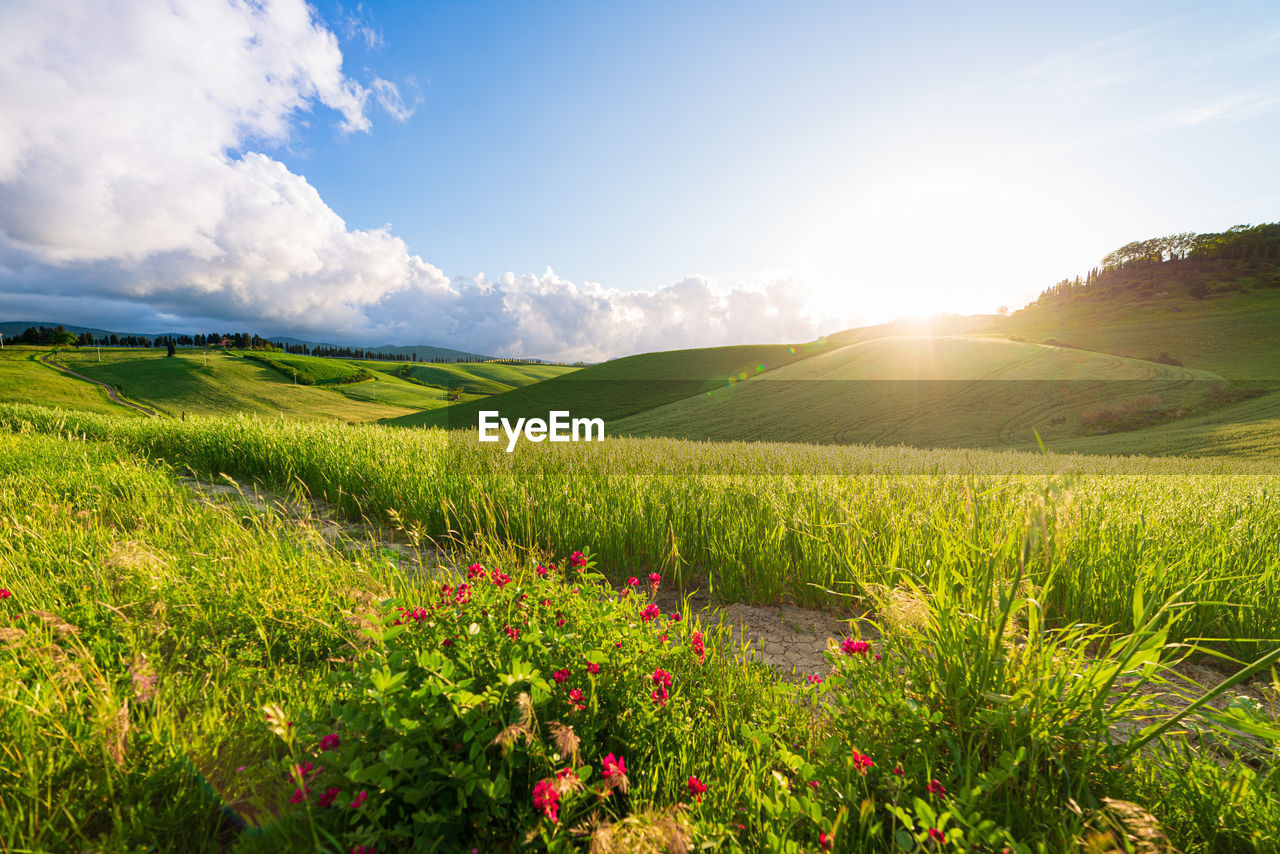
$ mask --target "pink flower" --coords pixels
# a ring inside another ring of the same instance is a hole
[[[322,752],[338,748],[340,744],[340,736],[336,733],[330,733],[321,738],[319,745]]]
[[[705,648],[701,631],[696,630],[692,633],[691,640],[691,647],[695,653],[699,658],[700,663],[705,661]]]
[[[641,617],[643,622],[648,622],[660,616],[660,610],[656,604],[650,604],[642,610]]]
[[[557,619],[557,627],[563,627],[566,623],[566,618],[561,617]]]
[[[679,612],[674,612],[668,615],[668,619],[673,622],[680,622],[682,619],[682,614]]]
[[[302,785],[306,777],[310,775],[314,767],[312,762],[305,762],[303,763],[294,765],[291,770],[293,779]]]
[[[552,779],[543,779],[535,786],[532,796],[533,805],[554,823],[558,821],[558,802],[559,796]]]
[[[584,697],[582,690],[576,688],[570,690],[568,695],[571,702],[576,704],[581,702]]]
[[[648,577],[649,586],[651,594],[656,593],[661,581],[661,576],[657,573],[650,573]]]
[[[567,669],[554,670],[552,676],[556,684],[562,684],[568,680],[570,676],[570,671]]]
[[[841,648],[843,653],[847,655],[859,654],[864,655],[868,653],[870,649],[870,645],[867,641],[855,640],[851,638],[846,638],[843,642]]]
[[[673,676],[668,672],[661,669],[655,669],[651,677],[655,684],[667,687],[671,687]]]
[[[815,674],[807,675],[807,680],[810,685],[822,684],[823,680],[822,677]]]
[[[367,794],[366,790],[361,790],[354,800],[350,804],[350,808],[355,809],[361,808],[367,800]]]
[[[548,575],[548,571],[546,567],[540,565],[536,567],[536,572],[539,577],[545,577]]]
[[[594,675],[599,673],[601,668],[599,664],[592,662],[587,664],[586,668],[588,673]]]
[[[496,569],[491,572],[490,576],[494,583],[501,589],[512,580],[510,576]]]
[[[570,557],[570,566],[580,568],[586,566],[588,561],[585,555],[580,551],[575,551]]]
[[[690,775],[687,782],[687,788],[690,795],[696,798],[699,803],[702,799],[702,795],[706,792],[708,787],[701,781],[696,776]]]
[[[542,607],[546,607],[550,605],[550,599],[544,598],[539,601],[539,605]]]
[[[829,836],[824,832],[820,832],[819,837],[819,841],[820,847],[824,850],[831,850],[833,846],[834,838],[833,836]]]
[[[504,630],[509,637],[513,640],[517,640],[519,637],[519,630],[515,628],[509,626],[505,626]]]
[[[332,805],[340,792],[339,787],[328,787],[319,799],[319,806],[326,808]]]
[[[627,584],[632,587],[637,587],[640,581],[635,577],[633,576],[628,579]]]
[[[375,854],[375,849],[371,846],[358,845],[351,849],[350,854]]]
[[[6,588],[0,588],[0,600],[8,599],[12,596],[12,592]]]
[[[815,791],[819,788],[819,781],[815,780],[812,780],[807,783],[811,789]]]
[[[610,753],[602,761],[602,775],[606,778],[624,776],[627,772],[624,758]]]
[[[946,838],[942,832],[936,828],[930,828],[928,831],[928,836],[930,840],[941,842],[944,842]]]
[[[660,706],[665,706],[666,702],[669,698],[669,692],[665,687],[661,687],[651,692],[651,701]]]
[[[486,570],[484,566],[478,563],[476,563],[469,566],[467,573],[468,580],[473,580],[477,578],[484,577],[486,574]]]
[[[892,773],[897,776],[900,777],[904,776],[904,771],[901,765],[899,764],[892,769]]]
[[[867,769],[871,768],[874,764],[873,760],[869,757],[860,753],[856,748],[852,752],[852,758],[855,769],[861,774],[865,775]]]
[[[292,804],[298,804],[303,803],[307,798],[308,794],[308,790],[304,785],[304,787],[296,789],[289,801]]]
[[[944,796],[947,790],[941,782],[932,778],[926,787],[926,791],[931,795]]]

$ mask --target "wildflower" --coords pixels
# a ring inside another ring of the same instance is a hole
[[[701,781],[696,776],[690,775],[687,782],[687,788],[690,795],[694,797],[700,803],[702,799],[702,795],[706,792],[708,787]]]
[[[870,757],[860,753],[858,750],[854,749],[852,753],[852,759],[854,767],[861,774],[865,775],[867,769],[873,766],[874,762]]]
[[[807,675],[807,680],[810,685],[815,685],[823,683],[823,678],[815,674]]]
[[[304,785],[304,787],[296,789],[289,801],[292,804],[298,804],[303,803],[307,798],[309,791]]]
[[[570,557],[570,566],[577,568],[585,567],[587,563],[587,557],[580,551],[575,551]]]
[[[664,633],[660,638],[660,642],[663,643],[668,643],[669,639],[668,635]]]
[[[602,774],[605,785],[611,789],[619,788],[625,793],[628,787],[627,769],[623,757],[609,753],[602,761]]]
[[[818,790],[819,785],[819,781],[815,780],[810,780],[807,785],[814,791]]]
[[[622,648],[623,645],[621,641],[616,641],[615,643],[615,647],[618,648]]]
[[[350,808],[355,809],[361,808],[367,800],[367,794],[366,790],[361,790],[354,800],[350,804]]]
[[[566,624],[566,620],[563,616],[557,619],[557,627],[562,627]]]
[[[651,677],[654,683],[662,686],[669,687],[672,685],[672,675],[668,672],[659,668],[660,669],[655,669]]]
[[[463,583],[465,584],[460,584],[454,597],[454,604],[464,605],[470,601],[471,588],[470,585]]]
[[[539,606],[543,607],[547,607],[551,604],[549,599],[544,598],[539,601]]]
[[[535,786],[532,797],[534,807],[540,811],[554,823],[558,821],[558,805],[559,795],[555,788],[553,781],[549,779],[543,779]]]
[[[946,838],[944,834],[937,828],[930,828],[928,831],[928,836],[930,840],[941,842],[944,842]]]
[[[536,574],[540,577],[544,578],[548,575],[548,571],[546,567],[540,565],[536,567]]]
[[[556,684],[562,684],[568,680],[571,672],[567,669],[554,670],[552,676]]]
[[[691,646],[694,652],[698,655],[700,663],[705,662],[705,648],[701,631],[696,630],[692,633],[691,640]]]
[[[819,841],[820,847],[824,850],[832,850],[834,839],[833,835],[830,836],[824,832],[819,832]]]
[[[319,745],[322,752],[338,748],[340,744],[340,736],[336,733],[330,733],[321,738]]]
[[[660,616],[660,610],[656,604],[649,604],[641,613],[642,622],[648,622]]]
[[[477,578],[483,578],[486,574],[486,569],[479,563],[469,565],[467,573],[468,580],[473,580]]]
[[[309,762],[305,762],[301,764],[296,764],[291,768],[293,778],[301,785],[302,785],[306,777],[310,775],[313,769],[313,763]]]
[[[510,576],[496,569],[491,572],[491,578],[493,581],[500,589],[512,581]]]
[[[588,663],[586,668],[588,673],[594,675],[599,673],[601,668],[599,664],[592,662]]]
[[[674,612],[668,615],[668,619],[673,622],[680,622],[682,619],[682,614],[679,612]]]
[[[843,642],[841,647],[843,654],[848,655],[859,654],[864,655],[868,653],[870,649],[870,644],[865,641],[846,638]]]
[[[628,578],[627,584],[631,587],[637,587],[639,584],[639,580],[633,576]]]
[[[665,687],[660,687],[651,692],[651,699],[654,704],[665,707],[666,702],[669,698],[669,693]]]
[[[0,588],[0,600],[8,599],[12,596],[12,592],[6,588]]]
[[[656,593],[661,581],[661,576],[657,573],[650,573],[648,577],[650,593],[652,595]]]
[[[904,771],[900,763],[892,769],[892,773],[900,778],[904,775]]]
[[[504,630],[509,637],[513,640],[517,640],[519,637],[519,630],[512,627],[508,625],[504,627]]]
[[[328,787],[319,799],[319,807],[326,808],[331,806],[336,799],[341,790],[337,787]]]
[[[576,704],[581,703],[584,697],[582,690],[576,688],[569,691],[569,697],[570,701]]]
[[[358,845],[353,847],[350,852],[350,854],[375,854],[375,849],[371,846]]]
[[[947,790],[941,782],[932,778],[926,787],[927,792],[932,795],[936,795],[940,797],[945,795]]]
[[[428,613],[425,609],[419,607],[410,612],[406,615],[420,624],[427,619]]]

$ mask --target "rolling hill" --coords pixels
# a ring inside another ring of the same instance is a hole
[[[40,357],[49,353],[48,348],[6,345],[0,352],[0,403],[36,403],[59,408],[122,414],[140,414],[111,402],[103,389],[69,376],[39,361]]]
[[[359,366],[375,372],[391,374],[442,388],[461,388],[466,394],[485,395],[497,394],[579,370],[573,367],[559,365],[532,363],[511,364],[498,362],[444,363],[402,363],[371,360],[354,362]]]
[[[480,410],[498,410],[507,418],[543,416],[552,410],[568,410],[577,415],[604,418],[607,423],[756,376],[822,351],[827,345],[819,342],[801,345],[752,345],[656,352],[616,359],[477,401],[389,420],[397,426],[437,426],[457,429],[476,425]]]
[[[920,445],[935,447],[984,447],[1024,445],[1039,436],[1069,436],[1147,423],[1218,404],[1226,386],[1214,373],[1065,348],[973,336],[893,336],[863,341],[819,353],[745,382],[684,399],[631,416],[613,426],[617,434],[711,439]]]

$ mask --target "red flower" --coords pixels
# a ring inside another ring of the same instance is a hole
[[[901,765],[899,764],[892,769],[892,773],[897,776],[901,777],[904,775],[904,771]]]
[[[575,551],[570,557],[570,565],[573,567],[585,567],[588,563],[586,556],[580,551]]]
[[[926,787],[926,791],[931,795],[944,796],[947,790],[941,782],[932,778]]]
[[[642,622],[648,622],[660,616],[660,610],[656,604],[649,604],[641,613]]]
[[[322,737],[319,744],[321,752],[336,749],[340,744],[340,736],[336,733],[331,733]]]
[[[557,627],[563,627],[566,623],[565,618],[561,617],[557,619]]]
[[[519,637],[519,630],[509,626],[505,626],[504,630],[509,637],[513,640],[517,640]]]
[[[290,799],[290,804],[298,804],[303,803],[307,798],[308,794],[308,790],[305,786],[295,790]]]
[[[319,799],[319,806],[324,807],[328,807],[332,805],[340,792],[339,787],[328,787]]]
[[[375,849],[371,846],[358,845],[351,849],[350,854],[375,854]]]
[[[661,686],[670,687],[672,684],[672,675],[667,671],[660,669],[655,669],[651,677],[655,683]]]
[[[12,596],[12,592],[6,588],[0,588],[0,600],[8,599]]]
[[[560,669],[553,671],[552,677],[556,684],[562,684],[569,679],[570,673],[568,669]]]
[[[587,664],[586,668],[588,673],[594,675],[599,673],[601,668],[599,664],[593,662]]]
[[[873,761],[870,757],[860,753],[857,749],[852,750],[852,758],[855,769],[860,773],[865,775],[867,769],[873,766]]]
[[[700,630],[696,630],[692,633],[691,640],[691,646],[694,652],[698,655],[700,663],[705,661],[705,649],[702,634]]]
[[[625,776],[627,771],[624,758],[610,753],[602,761],[602,773],[605,778]]]
[[[815,791],[819,788],[819,781],[816,780],[812,780],[807,783],[811,789]]]
[[[822,677],[815,674],[807,675],[807,680],[809,684],[814,685],[821,684],[823,681]]]
[[[696,798],[699,803],[702,799],[702,795],[706,792],[708,787],[701,781],[696,776],[690,775],[687,782],[687,788],[690,795]]]
[[[657,573],[650,573],[648,577],[650,592],[652,594],[656,593],[661,581],[661,576]]]
[[[362,790],[350,804],[350,808],[355,809],[361,808],[367,800],[367,794],[366,790]]]
[[[679,612],[674,612],[668,615],[668,619],[673,622],[680,622],[682,619],[682,614]]]
[[[936,828],[929,828],[928,835],[929,839],[940,842],[944,842],[946,838],[944,834]]]
[[[628,578],[627,584],[632,587],[638,587],[639,581],[635,576]]]
[[[544,598],[539,601],[539,606],[545,607],[550,605],[550,599]]]
[[[480,563],[476,563],[469,566],[467,574],[469,581],[486,575],[486,569]]]
[[[576,704],[581,703],[584,697],[583,692],[579,689],[576,688],[569,691],[569,697],[570,701]]]
[[[491,572],[491,578],[497,586],[501,589],[512,580],[510,576],[496,569]]]
[[[859,654],[864,655],[868,653],[870,649],[870,645],[867,641],[855,640],[851,638],[846,638],[843,642],[841,648],[843,653],[847,655]]]
[[[833,846],[834,838],[833,836],[829,836],[824,832],[820,832],[819,837],[819,841],[820,847],[824,850],[831,850]]]
[[[554,823],[558,821],[558,802],[559,796],[552,779],[543,779],[535,786],[532,797],[534,807],[540,811]]]
[[[548,571],[546,567],[540,565],[536,567],[536,572],[539,577],[545,577],[548,575]]]

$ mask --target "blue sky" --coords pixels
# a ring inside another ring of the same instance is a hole
[[[0,69],[17,92],[0,102],[0,203],[0,314],[74,321],[89,317],[161,328],[219,324],[333,339],[435,343],[533,355],[594,358],[659,347],[799,338],[896,316],[1020,306],[1057,279],[1083,272],[1108,251],[1134,238],[1276,220],[1280,204],[1280,8],[1273,3],[883,4],[857,3],[321,3],[269,0],[260,7],[183,1],[159,12],[139,0],[120,0],[102,20],[96,3],[19,4],[0,13],[12,55]]]
[[[860,259],[884,245],[887,231],[903,233],[888,245],[928,254],[937,243],[958,285],[954,308],[977,311],[1025,301],[1059,277],[1079,273],[1116,245],[1145,236],[1275,219],[1280,208],[1280,172],[1274,152],[1280,120],[1280,6],[1258,3],[1219,8],[1202,4],[826,4],[732,3],[404,4],[320,7],[332,22],[356,16],[382,36],[375,50],[353,38],[343,44],[349,66],[416,83],[417,113],[405,124],[342,139],[321,122],[283,160],[308,178],[336,210],[360,227],[390,222],[414,249],[451,274],[540,270],[628,289],[650,288],[698,272],[720,281],[794,275],[817,293],[837,297],[875,285],[859,281]],[[913,257],[869,267],[911,290]],[[910,299],[884,302],[890,311],[911,311]],[[1009,251],[1018,262],[998,270]]]

